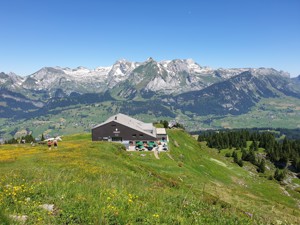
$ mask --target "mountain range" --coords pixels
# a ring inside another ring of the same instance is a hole
[[[247,114],[264,99],[286,100],[291,99],[295,104],[289,107],[297,117],[299,113],[298,105],[300,97],[300,77],[290,78],[289,73],[269,68],[249,68],[215,69],[200,65],[191,59],[183,59],[167,60],[158,62],[149,57],[145,62],[130,62],[124,59],[116,61],[111,67],[98,67],[92,70],[84,67],[78,67],[74,69],[57,67],[45,67],[34,73],[24,77],[11,73],[0,73],[0,117],[14,122],[36,118],[41,116],[57,114],[71,106],[92,105],[109,102],[111,108],[107,110],[107,114],[117,111],[133,115],[147,114],[157,118],[166,117],[175,119],[179,116],[185,120],[193,120],[197,118],[210,116],[217,117],[235,116]],[[3,129],[1,133],[7,133]]]

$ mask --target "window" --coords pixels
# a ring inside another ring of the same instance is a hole
[[[136,134],[132,134],[132,137],[135,138],[136,138]]]
[[[143,134],[139,134],[139,137],[142,138],[143,138]]]

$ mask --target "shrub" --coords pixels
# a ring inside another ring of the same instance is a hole
[[[241,167],[243,167],[243,162],[240,158],[240,160],[238,160],[237,164]]]
[[[277,168],[274,174],[274,178],[278,181],[281,181],[285,178],[286,174],[286,169],[285,169],[282,171],[281,171]]]

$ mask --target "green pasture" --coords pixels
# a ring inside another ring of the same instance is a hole
[[[126,152],[121,144],[106,142],[92,142],[90,134],[81,134],[64,136],[57,149],[53,148],[50,151],[46,145],[0,145],[0,224],[22,224],[16,217],[26,216],[26,224],[158,224],[299,224],[300,212],[298,207],[300,196],[290,190],[293,195],[287,196],[280,185],[273,180],[269,180],[236,165],[216,150],[207,148],[204,143],[198,143],[193,137],[181,130],[168,130],[170,151],[159,153],[160,160],[155,158],[153,152]],[[46,205],[53,205],[53,210],[47,210],[42,207]]]

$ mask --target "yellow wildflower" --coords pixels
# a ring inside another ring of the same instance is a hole
[[[159,214],[155,214],[157,213],[153,214],[153,217],[158,218],[159,218]]]

